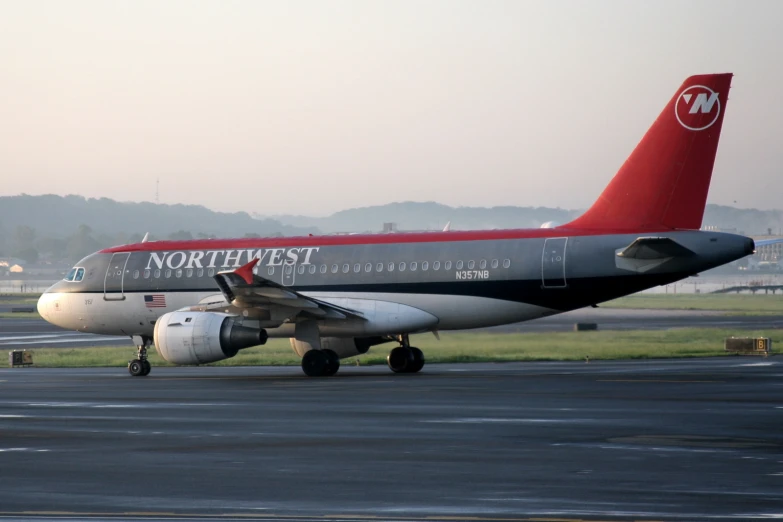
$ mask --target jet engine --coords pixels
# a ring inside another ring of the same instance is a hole
[[[263,329],[242,324],[243,318],[222,313],[206,312],[185,312],[179,311],[165,314],[156,321],[154,332],[154,344],[159,355],[165,360],[174,364],[183,365],[201,364],[213,362],[233,357],[242,349],[265,344],[268,338],[267,332]]]
[[[379,337],[349,338],[325,337],[321,338],[321,349],[334,351],[340,359],[351,357],[367,353],[370,347],[390,341],[389,338]],[[301,357],[311,348],[309,344],[299,342],[295,338],[291,338],[290,341],[293,351]]]

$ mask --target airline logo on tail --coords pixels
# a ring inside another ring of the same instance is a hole
[[[699,85],[695,85],[687,88],[681,92],[675,105],[675,115],[680,124],[685,128],[690,130],[697,131],[705,130],[711,126],[717,121],[720,114],[721,107],[718,93],[705,86]]]

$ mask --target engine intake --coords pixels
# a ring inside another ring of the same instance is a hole
[[[242,349],[265,344],[268,338],[267,332],[263,329],[242,324],[243,318],[222,313],[208,312],[172,312],[162,315],[155,324],[154,335],[154,343],[157,351],[163,359],[174,364],[183,365],[201,364],[213,362],[233,357]]]

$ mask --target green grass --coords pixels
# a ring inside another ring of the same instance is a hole
[[[0,294],[0,304],[30,304],[37,303],[38,299],[40,298],[40,294]]]
[[[412,343],[422,349],[429,363],[464,362],[497,362],[546,360],[553,361],[582,360],[589,355],[591,360],[692,357],[724,355],[723,340],[738,333],[732,330],[704,329],[680,329],[664,331],[633,331],[623,332],[611,331],[515,334],[461,333],[443,333],[441,342],[430,335],[419,335],[412,338]],[[78,348],[43,348],[32,350],[35,364],[40,367],[122,367],[136,355],[133,346],[120,347]],[[267,345],[243,350],[236,357],[214,364],[220,366],[289,365],[298,366],[301,360],[292,352],[288,340],[272,339]],[[373,347],[366,355],[341,361],[345,365],[356,364],[356,358],[363,365],[385,364],[386,356],[394,343]],[[783,341],[783,331],[741,332],[743,336],[772,337],[774,346]],[[153,351],[149,353],[152,366],[170,366]]]
[[[640,294],[621,298],[601,304],[601,308],[639,309],[695,310],[736,312],[765,314],[774,313],[783,314],[783,294],[774,295],[730,294]]]

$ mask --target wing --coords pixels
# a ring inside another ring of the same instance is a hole
[[[259,276],[253,270],[259,260],[255,259],[235,270],[218,272],[214,277],[224,297],[224,302],[203,303],[197,306],[191,307],[191,310],[229,312],[260,317],[268,322],[279,324],[300,316],[316,319],[365,319],[362,313],[309,297]]]

